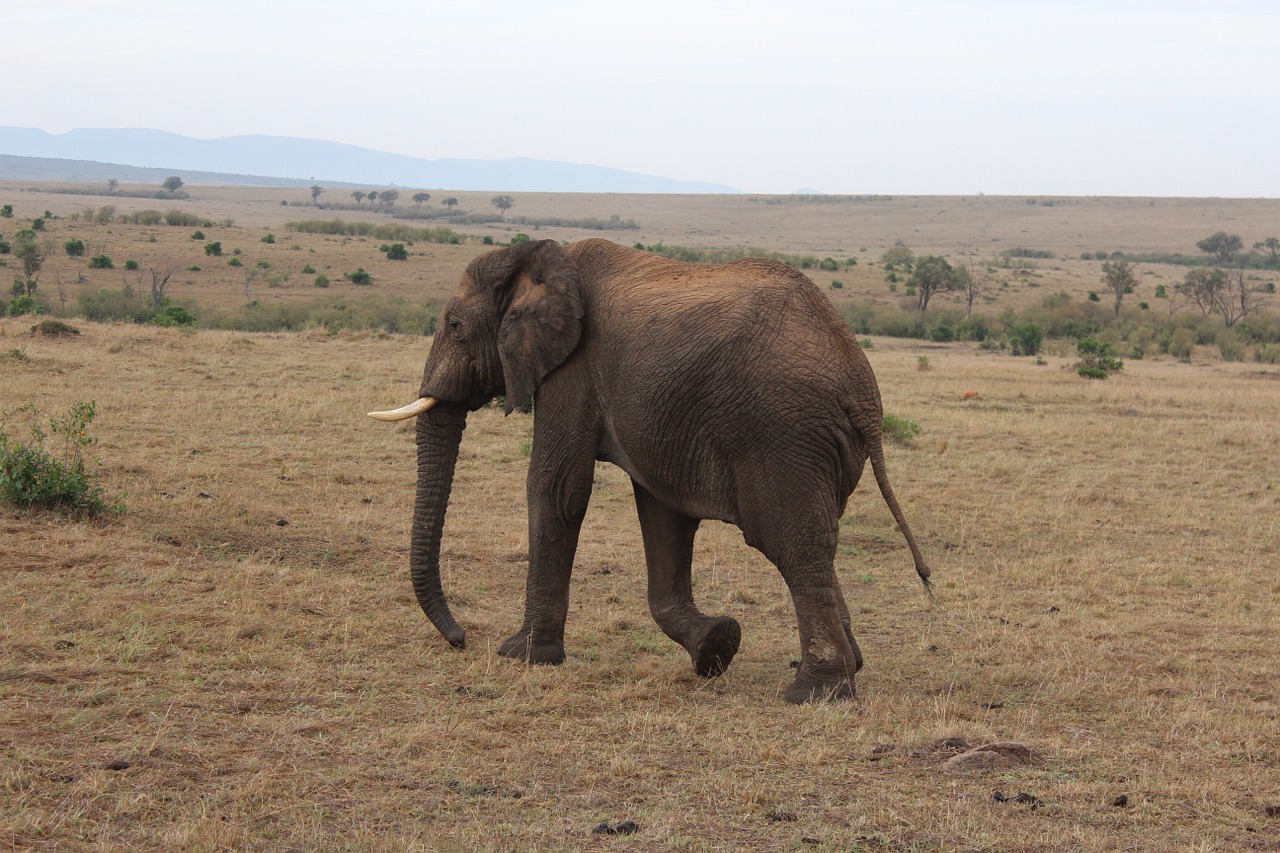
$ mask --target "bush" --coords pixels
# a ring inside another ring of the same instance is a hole
[[[78,297],[78,313],[87,319],[98,322],[118,321],[144,323],[150,320],[157,312],[148,302],[136,294],[131,287],[127,286],[121,290],[101,289],[95,292],[83,293]]]
[[[839,267],[838,263],[832,258],[826,257],[819,263],[818,268],[824,271],[836,271]]]
[[[1077,372],[1081,377],[1096,379],[1106,379],[1112,373],[1120,371],[1123,367],[1123,363],[1112,357],[1109,345],[1098,341],[1090,337],[1082,337],[1077,342],[1077,354],[1081,360],[1077,364]]]
[[[126,260],[124,266],[124,270],[138,270],[139,266],[138,262],[134,260]]]
[[[91,269],[112,269],[114,265],[110,257],[105,254],[99,254],[90,258],[87,266]]]
[[[1196,336],[1194,330],[1184,327],[1173,330],[1166,348],[1168,353],[1183,362],[1190,362],[1196,341]]]
[[[189,310],[180,306],[169,305],[148,320],[148,324],[167,327],[192,327],[196,325],[197,319]]]
[[[204,247],[204,251],[207,256],[217,257],[222,255],[222,246],[220,242],[209,242]]]
[[[913,439],[919,436],[922,430],[917,423],[908,419],[897,417],[893,415],[884,415],[882,422],[882,432],[885,438],[895,443],[909,445]]]
[[[309,264],[303,267],[302,272],[304,274],[310,275],[314,275],[316,272],[315,268]]]
[[[64,242],[64,250],[67,256],[72,257],[80,257],[84,255],[86,250],[84,242],[78,238]]]
[[[314,281],[314,286],[320,288],[328,288],[330,285],[330,279],[325,275],[322,274],[317,276]]]
[[[80,401],[72,405],[66,414],[48,419],[51,433],[61,437],[62,455],[57,458],[45,450],[46,434],[37,422],[31,425],[31,441],[28,445],[11,437],[5,428],[14,415],[25,412],[38,420],[43,416],[30,403],[0,418],[0,502],[25,510],[55,510],[95,514],[119,507],[110,507],[104,499],[102,488],[85,469],[83,451],[95,441],[88,433],[88,426],[96,415],[95,403]]]
[[[11,253],[12,247],[10,243],[4,240],[0,240],[0,255],[6,255]]]
[[[206,236],[202,230],[197,230],[193,232],[190,239],[195,240],[205,240]]]
[[[233,257],[228,261],[228,265],[232,267],[242,267],[243,263],[239,257]]]
[[[1011,354],[1015,356],[1032,356],[1039,354],[1043,340],[1043,330],[1033,322],[1024,322],[1014,325],[1010,330],[1009,346]]]
[[[391,244],[385,244],[379,249],[385,253],[388,260],[406,260],[409,256],[403,243],[393,243]]]
[[[268,244],[274,244],[276,241],[274,235],[269,233],[262,238],[261,242]]]
[[[362,286],[369,286],[373,284],[372,276],[361,267],[357,271],[345,274],[345,277],[354,284]]]
[[[34,296],[26,294],[16,296],[8,305],[7,310],[8,316],[15,317],[29,314],[32,315],[39,315],[45,313],[45,308]]]

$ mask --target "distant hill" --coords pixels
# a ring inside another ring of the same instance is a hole
[[[185,182],[273,186],[320,185],[392,186],[433,189],[545,192],[738,193],[737,189],[712,183],[681,181],[599,166],[522,158],[495,160],[451,159],[428,160],[322,140],[254,135],[203,140],[150,129],[80,129],[54,135],[38,129],[0,126],[0,178],[35,180],[92,180],[151,181],[178,174]]]

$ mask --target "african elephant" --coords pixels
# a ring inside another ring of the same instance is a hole
[[[752,258],[721,265],[690,265],[595,238],[565,246],[549,240],[519,244],[472,260],[446,307],[426,363],[418,400],[398,410],[369,413],[382,421],[417,417],[417,487],[411,539],[411,580],[421,608],[453,647],[464,648],[466,636],[451,614],[440,582],[439,551],[457,454],[468,413],[504,394],[507,412],[535,396],[534,440],[527,480],[530,554],[523,625],[498,648],[502,656],[540,663],[561,663],[572,565],[598,459],[618,465],[631,477],[646,557],[650,611],[663,631],[688,651],[698,674],[709,678],[724,672],[738,649],[742,629],[732,617],[704,615],[693,601],[690,576],[694,536],[703,518],[730,522],[780,570],[793,598],[801,641],[801,665],[783,698],[790,702],[850,697],[862,661],[833,564],[839,521],[867,458],[927,589],[929,572],[890,486],[882,450],[882,405],[874,374],[850,330],[816,286],[805,276],[779,263]]]

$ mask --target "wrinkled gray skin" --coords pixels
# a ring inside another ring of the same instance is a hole
[[[527,482],[530,555],[524,623],[498,650],[505,657],[552,664],[563,662],[570,575],[597,459],[616,464],[631,476],[646,555],[650,612],[664,632],[687,650],[699,675],[713,677],[724,671],[737,651],[742,631],[733,617],[703,615],[692,597],[690,576],[693,541],[701,519],[719,519],[740,526],[746,541],[777,566],[791,591],[799,626],[802,662],[784,698],[790,702],[851,697],[862,661],[833,565],[839,519],[868,459],[925,584],[929,573],[889,486],[881,448],[882,405],[873,372],[849,329],[812,281],[783,265],[755,258],[716,266],[687,265],[594,238],[564,247],[553,241],[532,242],[482,255],[470,264],[444,312],[424,372],[419,396],[439,399],[437,407],[418,417],[418,483],[412,533],[411,576],[419,602],[433,623],[456,648],[466,643],[441,590],[438,555],[457,453],[468,412],[505,393],[508,410],[536,394],[534,440]]]

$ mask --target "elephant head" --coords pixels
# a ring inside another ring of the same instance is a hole
[[[465,647],[465,633],[451,614],[441,586],[439,564],[440,543],[458,451],[468,412],[479,408],[498,395],[505,395],[507,414],[531,396],[546,377],[569,357],[578,345],[582,333],[583,297],[577,265],[558,243],[550,240],[530,242],[482,255],[471,262],[441,316],[424,371],[418,400],[397,410],[368,413],[374,419],[395,421],[417,416],[417,453],[418,475],[411,539],[411,579],[418,602],[433,624],[455,648]]]

